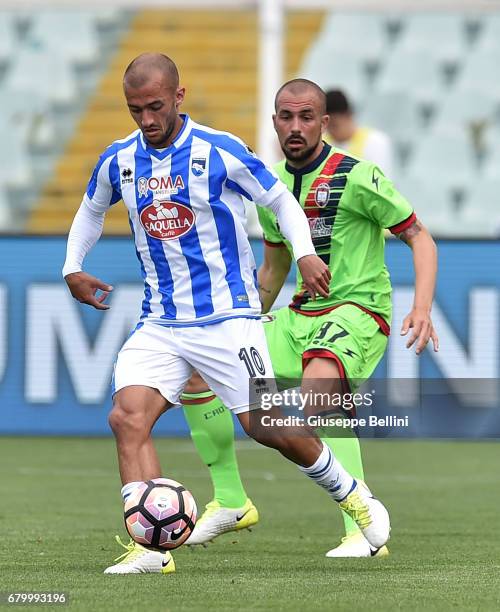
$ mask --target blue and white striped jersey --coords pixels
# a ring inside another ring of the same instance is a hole
[[[122,198],[127,208],[145,288],[141,319],[168,325],[201,325],[235,317],[257,317],[261,309],[256,283],[256,267],[245,228],[246,220],[243,196],[267,207],[287,189],[268,168],[236,137],[195,123],[187,115],[183,115],[184,124],[173,143],[164,150],[153,149],[147,143],[139,129],[108,147],[99,160],[88,185],[84,200],[92,210],[102,213]]]

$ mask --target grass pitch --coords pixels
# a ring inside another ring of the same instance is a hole
[[[0,524],[2,537],[0,551],[0,592],[69,592],[69,609],[90,611],[263,610],[500,610],[500,495],[498,465],[500,444],[492,442],[363,441],[363,450],[368,482],[391,511],[393,528],[390,546],[391,556],[385,559],[332,560],[323,554],[337,543],[341,534],[341,516],[327,496],[276,454],[247,441],[238,443],[238,457],[248,492],[260,510],[261,520],[255,531],[224,535],[206,549],[182,547],[174,554],[178,573],[171,575],[104,576],[101,571],[122,552],[112,537],[119,532],[125,540],[114,445],[111,439],[0,438]],[[166,475],[181,481],[195,494],[200,510],[210,498],[211,490],[207,475],[189,440],[163,439],[157,441]]]

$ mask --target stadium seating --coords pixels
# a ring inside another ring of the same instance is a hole
[[[0,100],[3,116],[0,128],[11,153],[4,153],[0,173],[0,207],[6,211],[14,204],[34,209],[26,227],[32,231],[65,231],[79,202],[87,178],[100,151],[117,136],[134,129],[123,104],[120,83],[124,65],[147,46],[172,53],[180,65],[187,90],[185,109],[200,121],[235,132],[254,146],[256,131],[256,77],[257,55],[256,14],[249,10],[237,12],[205,11],[184,12],[160,9],[129,12],[112,8],[79,10],[0,11]],[[417,208],[424,208],[431,229],[443,235],[457,234],[451,224],[460,218],[469,220],[469,233],[491,235],[491,226],[480,221],[472,223],[475,192],[473,177],[490,186],[480,198],[493,203],[500,165],[500,83],[495,77],[500,61],[500,13],[435,12],[431,13],[333,12],[326,14],[302,11],[288,13],[286,25],[287,76],[308,76],[326,88],[341,86],[353,97],[361,122],[385,130],[396,143],[396,183],[414,199]],[[117,211],[110,215],[107,231],[126,232],[126,218]],[[433,185],[434,198],[423,185]],[[9,216],[0,214],[0,228]]]
[[[470,192],[466,202],[465,202],[458,220],[460,224],[464,229],[463,234],[476,237],[500,238],[500,179],[498,169],[500,165],[497,165],[497,170],[495,176],[491,178],[487,177],[476,182],[474,187]],[[500,158],[496,161],[500,162]]]
[[[494,235],[493,227],[482,219],[472,222],[476,190],[472,187],[482,175],[489,181],[488,191],[483,194],[488,202],[496,202],[494,188],[500,172],[500,139],[495,128],[500,119],[500,81],[494,77],[500,63],[500,14],[426,13],[387,15],[383,13],[348,15],[332,12],[325,20],[324,27],[302,63],[300,74],[313,79],[326,88],[342,86],[354,101],[362,123],[383,129],[392,137],[396,146],[397,160],[396,183],[415,205],[416,209],[423,211],[428,224],[435,233],[446,236],[463,236]],[[371,73],[366,62],[373,44],[376,69]],[[331,51],[335,49],[347,56],[336,59]]]
[[[82,64],[93,64],[99,60],[99,47],[93,13],[81,10],[61,11],[47,10],[40,13],[32,27],[31,40],[59,55],[63,55],[66,61]],[[70,31],[71,35],[67,36]]]
[[[16,30],[15,21],[12,15],[6,12],[0,12],[0,66],[3,66],[10,61],[16,49]]]
[[[28,223],[29,231],[66,231],[79,204],[92,168],[101,152],[110,142],[130,132],[135,128],[123,101],[122,80],[124,67],[136,56],[147,49],[160,49],[173,56],[181,69],[182,81],[188,91],[183,109],[193,115],[196,120],[236,134],[255,147],[256,125],[256,89],[257,43],[256,15],[250,11],[227,12],[213,11],[184,11],[146,10],[137,12],[124,34],[112,57],[108,71],[104,74],[63,155],[59,158],[54,175],[47,183]],[[287,21],[287,61],[290,74],[296,73],[302,53],[321,25],[321,13],[302,12],[289,14]],[[129,227],[125,208],[117,205],[107,215],[105,229],[106,233],[128,233]]]
[[[466,31],[464,27],[464,16],[459,13],[438,14],[434,13],[424,14],[411,15],[404,20],[405,25],[400,40],[400,45],[393,52],[418,52],[424,57],[430,55],[438,62],[446,64],[455,64],[459,62],[466,50]]]

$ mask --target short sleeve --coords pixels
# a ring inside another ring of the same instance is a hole
[[[105,152],[100,158],[94,170],[87,186],[85,197],[87,204],[96,212],[104,212],[112,205],[121,199],[121,192],[119,182],[119,171],[117,163],[116,156]]]
[[[285,239],[280,233],[275,214],[269,209],[259,206],[256,207],[260,224],[263,231],[264,242],[269,246],[274,246],[278,247],[285,246]]]
[[[415,214],[411,205],[396,189],[391,180],[386,177],[376,165],[362,161],[357,164],[348,175],[347,186],[343,199],[343,205],[349,208],[353,212],[369,219],[380,227],[389,230],[394,233],[399,233],[411,225],[416,218]]]

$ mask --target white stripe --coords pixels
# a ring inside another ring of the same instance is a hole
[[[155,268],[150,254],[145,231],[140,223],[135,193],[135,181],[136,177],[135,164],[135,154],[137,142],[119,152],[118,157],[120,172],[124,168],[131,168],[134,174],[134,183],[122,187],[122,191],[124,200],[127,204],[128,212],[134,229],[136,248],[140,255],[146,274],[146,279],[151,287],[151,296],[150,303],[151,313],[157,316],[164,315],[164,310],[161,304],[161,295],[158,290],[159,283]]]
[[[189,195],[192,208],[196,215],[196,225],[202,253],[209,270],[211,281],[211,297],[215,312],[227,311],[233,307],[232,295],[225,277],[227,272],[222,255],[216,225],[209,202],[209,183],[210,169],[209,164],[211,144],[193,136],[189,168],[191,168],[193,158],[206,158],[206,167],[204,173],[198,178],[191,173],[189,179]]]
[[[113,154],[102,163],[96,178],[96,188],[91,199],[85,194],[92,210],[102,213],[107,211],[109,209],[113,190],[109,178],[109,166],[114,158]]]
[[[268,192],[254,176],[243,162],[229,152],[219,147],[216,147],[227,169],[228,177],[235,182],[249,194],[254,202],[259,203],[267,203],[270,197],[269,194],[274,191],[275,187],[281,183],[276,182]],[[281,190],[279,189],[276,194],[276,197]],[[272,202],[275,198],[274,194],[271,200]]]
[[[185,124],[181,133],[173,143],[173,145],[177,150],[182,146],[187,139],[191,132],[193,126],[193,122],[190,118],[186,116]]]
[[[261,305],[258,293],[255,287],[253,272],[256,266],[253,254],[245,227],[246,223],[246,212],[242,197],[237,193],[224,187],[222,192],[221,199],[228,207],[233,214],[241,275],[249,300],[248,306],[260,309]]]
[[[177,311],[176,319],[191,320],[196,317],[193,303],[192,292],[192,285],[187,260],[183,254],[179,239],[177,238],[172,240],[162,241],[163,252],[170,268],[173,281],[173,293],[172,298]],[[163,177],[166,178],[171,174],[171,156],[169,156],[162,161],[151,155],[152,167],[152,176],[159,178]],[[163,200],[168,199],[164,195]],[[175,181],[175,176],[171,178]]]

